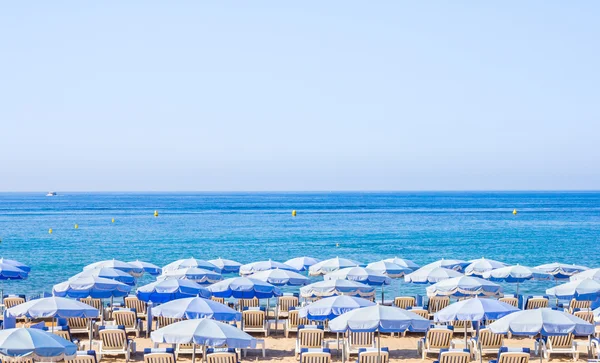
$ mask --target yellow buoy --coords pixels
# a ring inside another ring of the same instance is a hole
[[[339,247],[339,243],[336,243],[336,247]]]
[[[52,234],[53,231],[51,227],[48,232],[50,234]]]
[[[158,215],[159,215],[157,210],[155,210],[154,213],[154,217],[158,217]]]
[[[78,224],[75,224],[74,228],[77,229],[78,229]]]
[[[516,215],[517,214],[517,210],[515,208],[512,213],[514,214],[512,215]]]
[[[112,217],[111,222],[114,223],[115,221],[114,217],[113,219]]]
[[[292,216],[294,216],[295,218],[296,214],[296,210],[292,210]]]

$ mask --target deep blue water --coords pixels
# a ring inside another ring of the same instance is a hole
[[[194,257],[208,260],[217,257],[231,258],[244,263],[271,258],[280,261],[303,255],[324,258],[343,256],[367,263],[386,257],[400,256],[424,264],[443,257],[469,259],[484,257],[532,266],[557,261],[600,267],[600,192],[392,192],[386,193],[61,193],[55,197],[46,197],[44,193],[0,193],[0,255],[27,263],[33,268],[29,280],[2,282],[3,287],[11,293],[37,293],[50,290],[53,284],[63,281],[81,270],[83,266],[101,259],[144,260],[163,265],[180,258]],[[541,293],[553,282],[531,282],[520,285],[522,291]],[[396,283],[393,288],[413,293],[424,293],[424,287]],[[506,292],[513,292],[513,286],[506,286]],[[154,210],[159,210],[159,217],[153,217]],[[145,277],[141,283],[149,282],[151,277]],[[515,207],[519,213],[515,216],[511,213]],[[291,212],[294,208],[298,214],[293,218]]]

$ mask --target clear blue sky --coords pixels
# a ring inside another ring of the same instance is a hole
[[[0,13],[0,182],[1,191],[188,190],[444,190],[515,189],[600,189],[600,3],[596,1],[411,1],[244,1],[240,2],[156,1],[16,1],[4,4]]]

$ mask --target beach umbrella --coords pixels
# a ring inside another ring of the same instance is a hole
[[[110,260],[106,260],[93,263],[84,267],[83,270],[97,269],[102,268],[111,268],[125,272],[135,277],[139,277],[143,275],[144,271],[143,269],[130,264],[126,262],[121,261],[114,259]]]
[[[462,276],[445,280],[437,283],[426,288],[427,294],[429,296],[451,296],[455,297],[494,296],[498,296],[502,294],[502,287],[494,282],[471,276]]]
[[[239,273],[242,276],[247,276],[257,272],[274,269],[288,270],[290,271],[299,272],[293,267],[277,261],[273,261],[269,259],[270,260],[264,261],[260,261],[254,262],[240,266]]]
[[[353,260],[342,258],[337,257],[330,259],[319,262],[309,267],[309,275],[314,276],[322,275],[345,268],[352,267],[356,267],[362,264],[358,262]]]
[[[358,282],[346,280],[328,280],[326,281],[322,281],[310,284],[300,288],[300,293],[301,297],[306,298],[328,297],[332,296],[343,295],[353,296],[367,298],[374,298],[375,294],[375,288]]]
[[[593,301],[600,297],[600,282],[595,280],[587,279],[582,280],[576,280],[565,283],[546,290],[546,294],[560,300],[573,299],[580,301]]]
[[[332,280],[336,280],[343,279],[363,283],[368,285],[375,286],[389,285],[391,282],[391,278],[381,273],[367,268],[359,267],[349,267],[332,272],[325,275],[324,278],[325,281]]]
[[[194,351],[196,345],[202,345],[204,350],[208,346],[226,346],[229,348],[254,348],[256,345],[256,339],[234,326],[216,321],[211,319],[204,318],[202,319],[195,319],[185,320],[168,325],[151,333],[151,340],[155,343],[182,344],[189,344],[193,343]],[[195,361],[195,350],[192,356],[192,361]]]
[[[161,316],[170,318],[193,319],[208,318],[220,321],[240,321],[242,316],[241,313],[225,305],[215,301],[198,297],[193,297],[189,298],[184,298],[171,301],[152,308],[152,316]]]
[[[163,272],[163,274],[158,277],[157,276],[157,280],[178,279],[184,279],[196,282],[197,283],[203,285],[216,283],[217,282],[223,280],[222,275],[216,272],[209,270],[193,267],[188,268],[184,268],[176,270],[172,270]]]
[[[70,279],[66,281],[53,286],[52,292],[54,296],[62,297],[81,298],[85,298],[89,297],[94,298],[109,298],[126,296],[131,291],[131,287],[115,280],[91,276],[83,276],[74,279]]]
[[[253,274],[248,276],[248,277],[269,283],[276,286],[282,286],[286,285],[295,286],[305,285],[310,281],[307,277],[293,271],[277,269],[272,270],[268,270],[257,272]]]
[[[27,272],[11,264],[5,263],[0,262],[0,280],[18,280],[25,279],[29,276]]]
[[[529,336],[534,336],[539,334],[540,339],[544,336],[565,335],[571,333],[575,335],[586,336],[594,334],[594,326],[586,321],[564,311],[554,310],[550,308],[540,308],[538,309],[523,310],[508,315],[492,323],[487,327],[494,333],[501,334],[505,334],[509,332],[514,335]],[[542,352],[539,351],[540,363],[542,360]]]
[[[280,289],[269,283],[249,277],[234,277],[216,283],[207,287],[211,292],[213,296],[225,298],[233,297],[239,299],[241,298],[248,299],[256,298],[261,299],[267,299],[283,295]]]
[[[301,271],[306,271],[313,265],[320,262],[320,260],[315,258],[304,256],[303,257],[299,257],[288,260],[284,262],[287,265],[294,267],[296,270]]]
[[[570,281],[575,281],[587,279],[591,279],[593,280],[600,281],[600,268],[593,268],[595,269],[591,269],[572,275],[570,278],[569,277]]]
[[[433,262],[421,267],[422,268],[435,268],[440,267],[454,270],[458,271],[462,271],[468,264],[469,266],[469,262],[463,260],[453,259],[443,259]]]
[[[317,321],[330,320],[349,311],[360,308],[374,305],[376,304],[366,299],[350,296],[333,296],[331,297],[323,298],[300,309],[298,313],[299,317]]]
[[[64,318],[95,318],[99,316],[99,311],[95,308],[79,301],[55,296],[32,300],[15,306],[6,310],[6,315],[10,317],[25,317],[34,319],[51,317]]]
[[[499,261],[488,259],[482,257],[481,259],[470,260],[468,265],[464,268],[465,275],[472,276],[482,277],[484,273],[500,268],[507,266],[507,264]]]
[[[387,276],[391,278],[399,278],[405,275],[413,272],[413,270],[407,267],[401,266],[395,263],[384,260],[374,262],[367,265],[366,268],[377,272]]]
[[[29,273],[31,269],[29,266],[22,263],[16,260],[10,259],[0,258],[0,265],[5,264],[11,265],[27,273]]]
[[[408,268],[414,271],[420,268],[421,266],[410,260],[397,257],[392,258],[385,259],[382,261],[393,263],[402,267]]]
[[[517,284],[517,297],[519,292],[519,283],[532,279],[543,280],[551,279],[551,275],[539,269],[518,265],[514,265],[512,266],[508,266],[485,272],[483,277],[492,281],[515,283]]]
[[[405,281],[407,282],[419,284],[431,284],[435,283],[452,278],[463,276],[460,272],[450,269],[441,267],[435,267],[431,266],[429,267],[423,267],[409,274],[404,276]]]
[[[172,300],[199,296],[205,298],[211,298],[211,292],[206,288],[194,282],[189,280],[168,279],[153,282],[138,288],[136,294],[139,299],[146,302],[160,303],[164,303]]]
[[[537,269],[548,273],[552,275],[556,279],[567,279],[571,276],[578,273],[590,269],[587,267],[573,264],[569,264],[559,263],[556,262],[554,263],[545,264],[534,267]]]
[[[221,269],[215,265],[207,261],[193,258],[189,258],[187,259],[181,259],[173,262],[166,265],[162,268],[163,272],[186,268],[194,267],[209,270],[216,272],[221,273]]]
[[[221,273],[238,273],[240,268],[242,264],[236,261],[227,259],[217,258],[218,259],[209,260],[208,262],[216,266],[221,269]]]
[[[52,333],[46,332],[40,329],[22,328],[17,328],[13,329],[0,330],[0,357],[3,356],[9,361],[13,359],[19,360],[21,358],[33,358],[36,360],[44,362],[53,362],[71,359],[75,357],[77,350],[77,346],[73,343]]]
[[[160,267],[154,264],[148,262],[144,262],[139,260],[134,261],[128,262],[131,265],[139,269],[142,269],[144,272],[154,276],[161,274],[162,270]]]
[[[126,272],[112,268],[106,267],[85,270],[77,274],[70,278],[69,280],[73,280],[78,279],[84,277],[96,277],[115,280],[116,281],[132,286],[136,284],[136,280],[133,276]]]

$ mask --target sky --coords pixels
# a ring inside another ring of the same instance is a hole
[[[302,1],[298,2],[276,1],[114,1],[94,2],[68,1],[13,1],[0,6],[0,191],[253,191],[416,190],[600,190],[600,46],[600,3],[596,1]]]

